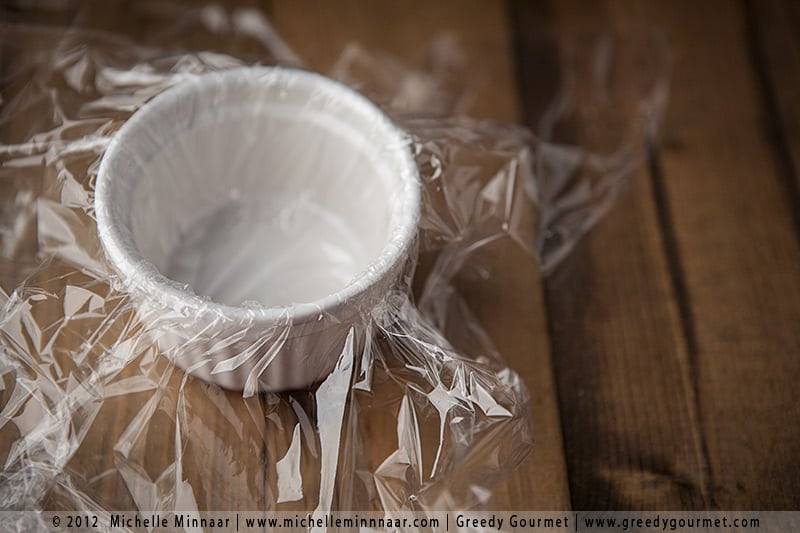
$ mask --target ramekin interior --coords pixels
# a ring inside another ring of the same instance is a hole
[[[361,95],[320,75],[292,69],[260,67],[225,71],[195,78],[169,89],[146,104],[116,134],[102,160],[97,180],[95,202],[99,236],[110,258],[128,284],[183,312],[210,311],[248,320],[309,320],[370,290],[406,258],[416,230],[419,213],[419,184],[407,137],[383,113]]]

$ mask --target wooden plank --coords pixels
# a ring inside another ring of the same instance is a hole
[[[476,116],[511,122],[518,119],[517,95],[509,45],[509,31],[503,4],[490,1],[409,2],[405,1],[376,2],[362,1],[322,2],[273,1],[269,13],[276,27],[315,70],[327,71],[347,42],[357,40],[368,50],[384,51],[407,62],[421,62],[431,41],[441,31],[452,31],[457,37],[477,87],[470,113]],[[477,283],[464,279],[457,280],[466,300],[511,366],[521,374],[532,394],[536,441],[532,453],[497,492],[489,506],[507,509],[566,509],[569,505],[558,413],[555,399],[541,291],[534,262],[508,242],[475,261],[477,265],[491,273],[490,281]]]
[[[667,255],[652,184],[646,169],[639,170],[632,187],[623,194],[609,215],[586,237],[546,283],[547,307],[573,507],[579,509],[688,509],[708,507],[707,468],[693,388],[692,370],[675,288],[675,278]],[[558,68],[547,59],[558,46],[557,38],[573,44],[600,30],[614,30],[616,22],[609,2],[548,2],[536,4],[520,1],[514,4],[521,87],[527,123],[535,129],[545,105],[541,99],[551,97],[539,82],[540,72]],[[609,145],[607,137],[616,131],[592,118],[592,95],[585,76],[576,82],[576,118],[566,125],[562,139],[587,146]],[[637,75],[623,70],[616,75]]]
[[[566,479],[552,381],[541,298],[533,262],[514,248],[499,249],[480,266],[498,274],[489,284],[475,284],[465,296],[494,337],[499,348],[523,376],[533,394],[537,441],[534,453],[520,466],[492,503],[496,508],[565,509],[568,505]],[[294,23],[297,33],[287,32],[290,42],[307,43],[309,21],[322,27],[310,34],[326,46],[315,49],[323,56],[339,49],[331,44],[356,34],[369,48],[381,48],[407,59],[417,59],[437,29],[448,28],[462,36],[468,57],[472,57],[475,79],[492,80],[483,86],[472,109],[475,115],[513,121],[517,111],[502,5],[488,3],[409,6],[400,2],[381,7],[368,3],[341,7],[325,4],[309,9],[277,5],[274,10],[282,30]],[[194,483],[196,501],[201,509],[256,508],[273,500],[268,487],[258,485],[265,449],[258,455],[251,447],[261,436],[264,415],[288,406],[241,405],[241,411],[232,408],[237,398],[206,393],[201,384],[190,381],[184,390],[184,399],[190,407],[190,430],[206,436],[227,453],[214,455],[210,450],[184,450],[183,471],[177,477]],[[98,503],[109,507],[128,508],[133,504],[124,480],[112,470],[120,466],[111,450],[149,397],[121,398],[106,401],[70,468],[95,473],[92,492]],[[129,482],[135,491],[147,489],[175,459],[174,423],[169,417],[180,410],[177,396],[168,392],[160,401],[161,409],[152,431],[139,437],[134,455],[145,462],[146,475]],[[106,28],[145,39],[153,29],[124,9],[82,10],[79,22],[86,27]],[[183,374],[176,372],[170,375],[167,391],[174,391]],[[359,21],[368,39],[352,28],[353,20]],[[244,427],[231,429],[230,418],[243,421]],[[244,462],[229,459],[246,454],[251,460]],[[57,498],[50,503],[56,507],[64,501]],[[339,15],[350,12],[350,19]],[[202,463],[209,456],[211,465]],[[342,22],[333,28],[332,21]]]
[[[159,374],[167,382],[147,400],[158,403],[145,429],[132,451],[134,464],[143,467],[145,472],[137,472],[124,480],[128,486],[143,493],[153,489],[148,485],[175,495],[175,501],[166,504],[178,508],[191,508],[195,505],[201,510],[262,509],[269,500],[270,490],[265,481],[263,465],[265,455],[266,409],[263,396],[243,399],[240,392],[222,390],[185,376],[179,369],[162,369]],[[158,43],[158,37],[172,22],[162,16],[153,16],[154,11],[133,9],[123,10],[110,4],[100,2],[80,8],[76,21],[81,27],[96,28],[128,36],[140,42]],[[106,418],[94,423],[99,427],[110,427],[105,435],[91,434],[87,440],[100,439],[104,441],[135,421],[135,417],[146,405],[126,395],[122,401],[109,401],[104,408]],[[75,461],[85,459],[121,471],[119,456],[104,446],[99,454],[79,454]],[[197,24],[181,34],[182,42],[202,48],[203,42],[215,40]],[[243,53],[258,54],[261,50],[255,42],[238,49]],[[230,9],[249,2],[230,2],[222,4],[224,9]],[[81,452],[91,452],[91,443],[85,443]],[[109,476],[108,483],[118,483],[118,476]],[[138,507],[148,508],[137,500]],[[118,505],[109,508],[125,508]]]
[[[37,302],[31,312],[45,336],[53,335],[52,350],[40,354],[44,364],[52,360],[66,373],[80,376],[74,379],[105,399],[100,402],[88,401],[76,411],[69,436],[79,439],[80,445],[65,467],[77,492],[70,493],[72,486],[57,485],[45,503],[46,508],[76,509],[76,498],[84,498],[88,505],[113,510],[166,508],[228,510],[261,508],[265,499],[264,477],[260,467],[263,452],[264,410],[261,398],[255,397],[243,400],[240,393],[221,390],[187,376],[159,354],[153,345],[132,341],[140,336],[142,326],[130,302],[107,285],[56,264],[37,274],[36,286],[50,288],[57,299],[55,306],[68,299],[73,302],[86,299],[88,304],[72,317],[67,328],[48,321],[53,303]],[[106,373],[116,358],[127,358],[126,365],[95,384],[88,379],[88,367],[98,375]]]
[[[765,95],[760,94],[756,70],[748,58],[747,25],[741,6],[727,2],[682,2],[615,4],[615,18],[637,25],[657,23],[666,29],[671,37],[674,56],[674,90],[664,129],[668,139],[659,155],[663,169],[663,189],[673,230],[693,325],[695,369],[702,425],[707,444],[712,479],[713,503],[720,508],[795,509],[800,502],[800,468],[796,459],[800,450],[800,409],[795,398],[800,369],[800,251],[793,221],[793,199],[788,195],[780,162],[776,157],[774,138],[763,129]]]
[[[793,193],[797,202],[797,192],[800,185],[800,95],[800,4],[790,0],[765,0],[756,2],[747,2],[747,15],[753,42],[757,72],[764,77],[766,97],[764,100],[771,122],[777,122],[776,127],[781,131],[773,131],[773,148],[779,151],[778,156],[782,158],[783,170],[793,182]],[[796,214],[800,211],[800,207],[795,202],[794,210]]]
[[[265,404],[262,396],[242,400],[241,393],[218,390],[187,377],[150,348],[142,347],[128,355],[132,361],[117,375],[102,385],[107,398],[100,405],[89,403],[82,417],[77,417],[72,431],[85,431],[84,440],[65,468],[75,476],[77,493],[58,485],[45,503],[46,508],[75,509],[75,496],[86,499],[87,505],[115,509],[154,509],[158,506],[215,510],[264,509],[269,490],[264,481],[263,463],[264,459]],[[88,365],[99,365],[109,354],[104,347],[114,346],[123,356],[139,326],[131,305],[118,295],[110,294],[107,284],[90,280],[57,262],[38,273],[31,286],[48,287],[55,296],[65,298],[69,292],[90,296],[103,304],[80,320],[73,319],[66,327],[56,327],[64,315],[59,302],[38,301],[34,309],[38,326],[56,337],[52,347],[41,354],[44,364],[51,359],[65,371],[83,376]],[[116,34],[147,39],[162,28],[142,24],[135,10],[100,2],[78,6],[78,12],[61,11],[61,22],[71,20],[83,27],[113,30]],[[93,243],[94,226],[88,218],[73,228],[78,242]],[[20,116],[18,121],[6,124],[7,128],[30,127],[37,117]],[[19,425],[29,424],[34,408],[16,414]],[[7,424],[2,439],[17,439],[14,428]],[[256,55],[260,50],[256,43],[249,43],[249,52]],[[71,359],[82,356],[81,367],[75,368]],[[138,387],[141,392],[121,394],[128,387]],[[47,170],[43,179],[53,181],[52,169]],[[75,176],[86,185],[89,177]],[[4,455],[9,452],[5,443],[0,448]],[[174,492],[176,500],[164,499]]]

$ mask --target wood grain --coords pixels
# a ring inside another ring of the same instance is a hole
[[[64,469],[75,476],[76,486],[56,484],[44,504],[46,508],[76,509],[79,499],[86,505],[120,510],[161,508],[231,510],[264,508],[267,497],[263,468],[264,405],[260,397],[242,400],[241,393],[222,391],[185,376],[149,347],[139,346],[138,351],[126,352],[140,327],[130,304],[104,282],[92,281],[57,262],[38,271],[30,286],[49,287],[54,297],[66,299],[69,292],[90,295],[103,304],[86,315],[70,317],[70,327],[61,328],[64,312],[61,306],[38,302],[33,312],[42,331],[59,332],[51,348],[37,355],[45,367],[52,361],[64,374],[75,373],[74,380],[80,383],[87,377],[86,369],[102,367],[104,358],[129,357],[128,364],[102,383],[87,386],[102,389],[109,397],[102,402],[83,405],[72,429],[82,442]],[[83,28],[100,29],[146,41],[162,30],[137,11],[134,4],[122,2],[86,2],[39,15],[22,12],[17,18],[31,23],[74,24]],[[24,138],[37,121],[52,118],[18,114],[20,120],[3,123],[3,136]],[[80,246],[97,246],[94,224],[85,213],[81,223],[72,228]],[[55,169],[46,167],[41,178],[50,194],[58,195]],[[136,387],[141,392],[119,395],[114,388]],[[88,188],[88,176],[75,175],[77,180]],[[77,368],[70,359],[81,357],[83,366]],[[252,54],[260,51],[253,42],[249,44]],[[15,46],[16,52],[25,53],[25,47]],[[64,376],[65,388],[71,381]],[[98,313],[106,317],[98,322]],[[83,171],[91,161],[84,161]],[[25,422],[25,412],[19,420]]]
[[[642,169],[607,218],[602,221],[546,282],[547,308],[573,507],[577,509],[699,509],[707,505],[707,476],[692,380],[689,356],[651,182],[646,169]],[[526,121],[534,130],[545,106],[540,99],[552,97],[541,87],[539,66],[547,72],[559,67],[546,61],[558,49],[559,39],[574,43],[595,31],[616,30],[609,3],[558,2],[535,3],[515,2],[515,12],[521,91],[526,108]],[[597,127],[591,120],[573,120],[564,140],[588,146],[603,146],[605,136],[616,132]],[[578,90],[576,106],[590,107]]]
[[[454,66],[469,90],[457,108],[474,116],[508,122],[521,120],[534,128],[558,87],[561,44],[602,28],[622,35],[656,27],[667,33],[673,56],[673,88],[660,142],[616,206],[551,277],[541,282],[534,260],[509,242],[499,241],[474,257],[453,282],[503,355],[522,376],[532,394],[536,441],[532,452],[488,503],[494,509],[790,509],[800,507],[800,411],[794,390],[800,377],[800,79],[800,9],[792,1],[711,2],[606,0],[589,4],[577,0],[503,3],[486,0],[409,1],[224,1],[225,8],[260,7],[311,68],[327,72],[349,40],[415,65],[431,66],[430,44],[461,53]],[[142,347],[113,382],[151,384],[139,394],[112,396],[74,427],[88,435],[66,469],[87,476],[80,480],[88,498],[111,509],[145,505],[188,481],[200,509],[255,509],[275,507],[278,490],[275,464],[293,443],[298,405],[311,409],[313,402],[302,394],[262,396],[242,402],[239,394],[220,392],[166,368],[166,360]],[[66,279],[74,294],[97,295],[109,320],[102,336],[87,347],[81,333],[98,326],[99,315],[88,313],[62,332],[50,327],[63,311],[41,299],[35,312],[44,336],[58,335],[57,347],[45,355],[75,373],[69,354],[82,353],[86,364],[100,364],[105,346],[133,333],[138,326],[125,301],[105,287],[54,263],[40,272],[35,282],[58,296]],[[155,19],[142,14],[136,2],[69,3],[71,11],[22,11],[4,4],[1,11],[12,22],[73,23],[156,44],[169,37]],[[185,47],[232,48],[249,58],[268,60],[261,45],[244,37],[229,43],[202,30],[180,34]],[[380,461],[393,420],[366,420],[363,434],[346,436],[361,441],[370,456],[341,464]],[[609,140],[596,122],[573,120],[560,132],[572,141],[598,146]],[[24,181],[0,173],[0,194],[8,197],[27,187],[39,195],[53,178],[51,169]],[[18,284],[34,251],[18,250],[19,262],[0,264],[0,283],[8,287]],[[3,140],[24,137],[36,118],[0,122]],[[72,506],[68,487],[58,487],[46,504],[56,508]],[[19,434],[8,423],[0,437],[0,463]],[[6,73],[23,46],[0,49],[0,68]],[[136,433],[136,414],[151,412],[150,429]],[[7,376],[0,402],[6,401],[14,385]],[[310,475],[304,488],[309,502],[316,479]],[[289,503],[284,508],[303,508],[304,502]]]
[[[275,26],[313,68],[326,71],[349,40],[359,41],[367,50],[382,50],[412,64],[424,62],[426,49],[440,32],[453,32],[466,58],[467,65],[484,84],[478,86],[469,111],[473,116],[504,121],[518,120],[518,105],[508,23],[503,4],[491,1],[451,2],[371,2],[367,1],[319,2],[273,2],[269,12]],[[555,399],[541,291],[535,261],[517,250],[513,243],[508,242],[485,257],[475,259],[490,275],[489,280],[477,283],[466,280],[456,281],[465,288],[464,297],[512,367],[521,374],[532,394],[536,442],[532,453],[497,493],[489,505],[502,509],[566,509],[569,504],[557,407]]]
[[[663,171],[663,186],[693,326],[694,362],[703,431],[708,447],[714,504],[720,508],[787,509],[798,507],[798,466],[800,409],[796,401],[796,386],[800,371],[800,252],[792,221],[793,200],[787,192],[772,138],[764,126],[765,111],[756,72],[748,56],[745,12],[729,2],[667,2],[641,5],[642,19],[620,4],[615,16],[631,24],[656,23],[663,25],[672,37],[675,88],[664,128],[668,140],[660,154]]]
[[[761,83],[760,90],[762,97],[764,120],[771,147],[779,164],[787,194],[792,200],[792,209],[796,232],[800,235],[800,96],[800,9],[800,4],[787,0],[766,0],[757,2],[744,2],[747,30],[749,35],[750,57],[755,74]]]

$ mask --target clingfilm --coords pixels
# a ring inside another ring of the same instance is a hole
[[[538,131],[467,118],[471,84],[450,71],[417,70],[352,44],[328,74],[377,101],[394,121],[383,133],[350,124],[351,132],[317,142],[309,131],[338,131],[339,126],[318,122],[349,99],[311,89],[300,108],[309,118],[300,130],[290,119],[275,132],[269,124],[244,129],[287,142],[270,157],[256,163],[248,156],[257,140],[228,123],[205,129],[199,144],[158,137],[181,121],[165,122],[143,138],[160,151],[147,156],[147,175],[163,178],[122,194],[108,212],[133,234],[145,235],[146,260],[135,262],[145,282],[159,281],[178,294],[193,293],[196,306],[179,305],[121,271],[98,236],[97,189],[104,154],[135,112],[161,95],[222,74],[280,64],[285,73],[303,64],[257,10],[226,12],[213,6],[185,12],[180,34],[168,28],[143,45],[90,29],[4,24],[0,156],[0,378],[0,506],[9,509],[192,511],[238,509],[301,510],[438,510],[473,507],[488,502],[492,486],[511,471],[533,445],[528,392],[517,374],[503,361],[483,327],[459,299],[453,281],[474,254],[497,240],[506,240],[539,257],[543,270],[550,270],[607,207],[638,159],[637,144],[652,130],[665,94],[663,84],[644,92],[627,134],[609,151],[555,142],[554,124],[571,113],[570,96],[585,70],[604,80],[596,69],[573,68]],[[410,212],[396,206],[388,175],[405,168],[405,154],[412,163],[416,213],[410,239],[400,229]],[[322,294],[366,276],[385,252],[393,258],[367,289],[328,305],[314,304]],[[193,100],[184,98],[181,119],[193,124],[232,110]],[[281,155],[284,166],[273,190],[254,180],[261,168]],[[174,170],[207,174],[207,186],[166,181]],[[207,34],[214,47],[190,53],[187,26]],[[269,271],[272,250],[295,250],[282,272]],[[267,247],[257,237],[270,229],[299,229],[297,234],[276,233]],[[253,90],[219,85],[210,96],[212,104],[231,91]],[[433,44],[439,59],[455,46],[448,38]],[[282,302],[311,304],[314,310],[300,315]],[[347,170],[322,182],[313,169]],[[311,266],[323,248],[327,264],[321,271]],[[372,176],[357,188],[346,176]],[[251,112],[233,110],[241,121],[255,120]],[[242,310],[233,317],[219,303]]]

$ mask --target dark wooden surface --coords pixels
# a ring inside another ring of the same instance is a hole
[[[558,40],[578,37],[588,31],[607,30],[622,33],[660,27],[668,37],[672,58],[672,88],[658,143],[650,146],[647,162],[610,212],[551,277],[542,280],[532,259],[510,246],[492,251],[481,265],[494,275],[488,283],[459,282],[459,287],[509,363],[523,376],[532,394],[536,441],[533,452],[498,489],[490,504],[497,509],[787,509],[800,508],[800,409],[796,393],[800,376],[800,6],[793,1],[558,1],[501,3],[491,0],[431,2],[344,0],[330,2],[258,1],[277,29],[313,69],[327,70],[345,43],[353,40],[416,63],[435,34],[449,30],[459,37],[469,66],[490,82],[478,86],[471,115],[534,126],[553,88],[552,70]],[[270,407],[255,403],[240,415],[253,425],[225,432],[223,420],[194,418],[193,431],[231,437],[219,447],[241,446],[252,452],[253,464],[229,465],[222,456],[212,467],[217,477],[234,481],[208,487],[198,474],[209,466],[186,461],[200,488],[201,507],[220,509],[257,507],[271,487],[268,450],[258,448],[265,428],[259,419]],[[134,413],[143,406],[112,400],[102,415],[109,418],[109,433],[89,443],[76,460],[100,469],[116,464],[108,445]],[[92,25],[147,38],[148,27],[126,17],[123,9],[108,9],[87,14]],[[148,445],[169,455],[174,434],[153,432]],[[572,133],[577,142],[597,133],[578,125]],[[122,488],[108,485],[108,505],[126,503],[113,495]],[[152,472],[171,459],[153,454]],[[229,409],[222,394],[214,400],[220,414]],[[188,394],[207,394],[200,386]]]

